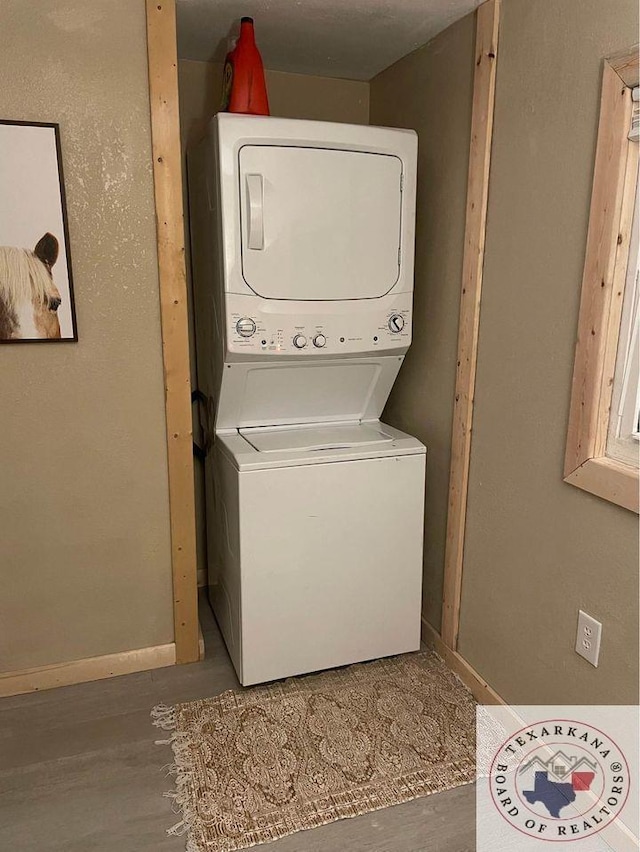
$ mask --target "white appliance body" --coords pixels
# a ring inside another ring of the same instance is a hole
[[[411,131],[223,114],[212,120],[207,137],[189,155],[189,184],[199,388],[205,397],[207,527],[210,599],[242,684],[250,684],[419,648],[425,449],[419,442],[378,421],[411,340],[417,136]]]

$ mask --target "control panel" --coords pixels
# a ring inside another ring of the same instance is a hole
[[[296,303],[271,300],[236,294],[226,294],[227,308],[227,350],[234,353],[252,355],[302,355],[317,356],[323,354],[340,355],[391,349],[405,351],[411,343],[411,293],[401,293],[388,298],[353,302]]]

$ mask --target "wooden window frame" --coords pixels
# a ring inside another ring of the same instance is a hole
[[[628,141],[632,104],[631,94],[639,77],[638,45],[604,61],[600,115],[579,317],[564,468],[564,481],[632,511],[639,512],[639,468],[606,456],[606,450],[609,420],[632,226],[638,163],[638,143]]]

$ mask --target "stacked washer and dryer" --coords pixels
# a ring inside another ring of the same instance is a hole
[[[189,154],[189,193],[199,389],[207,399],[205,472],[210,600],[241,683],[247,685],[414,650],[420,645],[423,520],[426,449],[419,441],[378,420],[411,342],[417,138],[414,131],[218,113],[210,123],[206,137]]]

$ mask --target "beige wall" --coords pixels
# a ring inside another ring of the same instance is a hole
[[[6,0],[2,5],[3,50],[0,54],[0,116],[7,118],[60,123],[79,337],[78,343],[5,346],[1,348],[0,464],[0,671],[17,670],[173,641],[167,473],[146,58],[144,0]]]
[[[424,578],[423,591],[425,617],[438,628],[440,623],[453,399],[455,385],[459,292],[461,276],[473,73],[474,16],[467,16],[424,46],[371,80],[371,123],[413,128],[419,133],[419,152],[413,342],[384,413],[385,421],[419,437],[428,447],[425,519]]]
[[[299,118],[361,124],[367,124],[369,119],[369,83],[272,71],[267,71],[266,75],[271,115],[280,117]],[[179,60],[180,119],[183,153],[201,138],[212,115],[218,111],[222,88],[222,64],[187,60]],[[206,567],[206,540],[203,499],[203,476],[201,464],[196,461],[195,470],[196,489],[199,581],[201,585],[205,583]],[[190,309],[192,382],[193,387],[197,386],[195,371],[195,335],[193,329],[193,313]],[[185,208],[185,218],[188,277],[190,281],[188,221],[188,210]],[[199,424],[194,422],[194,431],[197,441],[200,437]],[[186,191],[186,171],[184,181]]]
[[[638,0],[507,0],[503,3],[475,408],[459,650],[504,699],[518,703],[636,703],[638,692],[638,577],[637,516],[564,483],[561,478],[596,136],[602,58],[638,40]],[[604,623],[600,665],[596,670],[573,651],[579,607]]]

